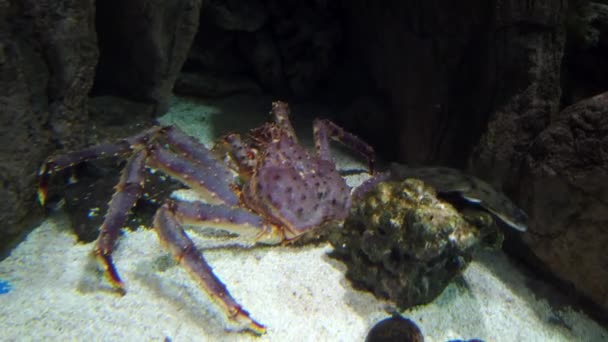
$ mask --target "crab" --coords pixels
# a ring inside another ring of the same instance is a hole
[[[214,228],[234,234],[254,244],[276,245],[295,241],[308,233],[322,229],[328,225],[340,225],[347,217],[353,198],[371,189],[371,184],[381,179],[373,177],[358,188],[351,189],[338,171],[330,153],[330,140],[338,141],[362,155],[368,162],[370,175],[374,173],[374,149],[360,139],[329,120],[317,119],[313,122],[315,152],[311,152],[300,145],[289,119],[290,110],[286,102],[273,102],[271,113],[275,120],[250,131],[249,135],[229,134],[220,139],[211,150],[194,138],[187,135],[175,126],[155,126],[141,133],[113,143],[102,144],[79,151],[50,157],[42,166],[39,172],[40,185],[37,193],[42,206],[46,202],[49,177],[53,174],[87,160],[113,156],[125,156],[127,160],[112,198],[93,251],[111,285],[121,294],[125,294],[125,288],[112,259],[113,249],[131,209],[142,195],[146,168],[159,171],[177,180],[199,195],[200,199],[192,201],[168,198],[155,213],[152,225],[161,243],[198,284],[221,309],[238,330],[248,330],[258,334],[265,333],[266,327],[255,320],[232,296],[185,231],[184,227]]]

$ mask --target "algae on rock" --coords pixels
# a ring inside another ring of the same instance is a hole
[[[376,296],[392,300],[402,309],[429,302],[439,295],[452,279],[468,266],[474,247],[484,240],[500,241],[500,235],[490,215],[482,211],[468,210],[461,214],[450,204],[439,200],[436,196],[435,190],[421,181],[414,179],[407,179],[400,182],[387,182],[381,183],[361,200],[354,203],[349,217],[344,224],[344,228],[332,232],[329,238],[335,249],[331,255],[344,261],[348,267],[347,276],[355,286],[373,292]]]

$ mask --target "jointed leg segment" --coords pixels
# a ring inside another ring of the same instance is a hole
[[[225,286],[213,273],[212,269],[183,230],[182,224],[213,227],[234,233],[248,240],[249,245],[256,243],[276,244],[282,242],[284,238],[280,230],[271,225],[266,225],[260,217],[244,209],[236,207],[239,201],[231,187],[235,178],[229,169],[211,156],[211,152],[204,146],[174,127],[155,127],[143,133],[111,144],[104,144],[48,159],[41,169],[39,195],[41,204],[45,202],[49,175],[87,160],[105,157],[132,154],[128,159],[111,201],[93,252],[100,262],[109,281],[121,294],[125,294],[124,285],[113,263],[111,256],[117,239],[131,209],[143,193],[146,166],[158,169],[202,193],[207,193],[215,205],[199,202],[181,202],[169,200],[157,212],[154,219],[154,227],[161,242],[179,263],[185,267],[194,279],[222,309],[232,321],[258,334],[265,333],[265,327],[251,318],[232,297]],[[172,150],[159,145],[158,139],[165,139]]]
[[[266,328],[261,324],[251,318],[248,312],[243,309],[232,297],[226,287],[215,275],[203,256],[196,248],[194,244],[181,227],[179,216],[184,216],[184,213],[179,214],[176,210],[178,210],[177,203],[170,201],[162,206],[157,212],[154,219],[154,227],[161,242],[172,255],[177,262],[186,269],[191,276],[203,289],[208,295],[224,312],[231,321],[243,328],[249,329],[257,334],[261,334],[265,333]],[[181,210],[188,210],[188,205],[185,203]],[[190,210],[195,209],[190,206]],[[200,215],[204,215],[201,211]]]
[[[328,160],[332,160],[330,150],[330,139],[339,142],[355,151],[367,159],[370,173],[374,173],[375,152],[371,146],[353,134],[345,130],[331,121],[324,119],[316,119],[313,123],[313,130],[315,147],[319,156],[323,159]]]
[[[125,167],[122,172],[121,179],[116,187],[116,191],[109,204],[108,212],[100,229],[100,234],[96,242],[96,246],[94,250],[94,255],[98,258],[104,269],[110,283],[124,295],[124,286],[112,261],[111,255],[117,238],[128,217],[129,212],[143,193],[144,175],[145,171],[146,151],[140,150],[130,157]]]

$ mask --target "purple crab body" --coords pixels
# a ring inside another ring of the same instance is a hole
[[[244,199],[247,205],[266,215],[269,220],[281,225],[285,228],[285,238],[289,240],[297,237],[310,230],[332,221],[339,222],[345,219],[350,207],[350,194],[351,190],[336,169],[335,165],[332,161],[323,159],[316,155],[312,155],[302,147],[294,142],[288,135],[282,134],[277,140],[270,142],[260,157],[258,165],[244,191]]]
[[[143,193],[146,166],[165,173],[199,194],[201,199],[190,202],[170,198],[159,208],[154,217],[153,226],[161,242],[218,306],[222,308],[229,320],[258,334],[265,333],[265,327],[253,319],[232,297],[225,286],[217,277],[184,230],[184,226],[199,226],[220,229],[250,240],[248,246],[256,243],[276,244],[297,239],[306,233],[329,224],[339,224],[345,220],[351,206],[352,190],[338,172],[330,154],[330,140],[338,141],[358,152],[368,161],[371,174],[374,160],[374,151],[368,144],[327,120],[314,120],[315,152],[310,152],[300,145],[289,120],[289,109],[286,103],[274,101],[271,112],[275,122],[264,124],[243,137],[237,134],[226,135],[210,150],[175,127],[154,127],[140,134],[113,143],[94,146],[84,150],[49,158],[39,172],[40,180],[39,197],[43,205],[46,198],[46,186],[50,175],[86,160],[108,156],[127,155],[128,159],[101,228],[94,252],[110,281],[123,294],[123,285],[111,257],[115,243],[131,209]],[[368,183],[358,190],[370,188]]]

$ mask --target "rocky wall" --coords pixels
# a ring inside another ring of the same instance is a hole
[[[141,113],[130,113],[135,107],[147,113],[149,118],[166,110],[174,82],[181,68],[198,27],[201,0],[187,0],[171,2],[127,1],[11,1],[0,1],[0,132],[0,179],[2,183],[0,207],[0,256],[12,242],[41,218],[42,211],[35,202],[37,170],[44,159],[56,152],[77,149],[109,136],[95,129],[96,124],[106,122],[130,124],[125,118],[139,119]],[[102,101],[90,100],[98,117],[89,117],[89,96],[93,88],[93,95],[106,95]],[[105,108],[96,108],[100,103]]]
[[[86,104],[88,91],[92,83],[94,70],[98,54],[95,31],[93,25],[94,1],[1,1],[0,6],[0,136],[0,180],[3,184],[0,188],[0,223],[0,251],[26,228],[40,218],[41,210],[34,205],[36,173],[42,160],[57,147],[74,148],[85,143],[87,116]]]

